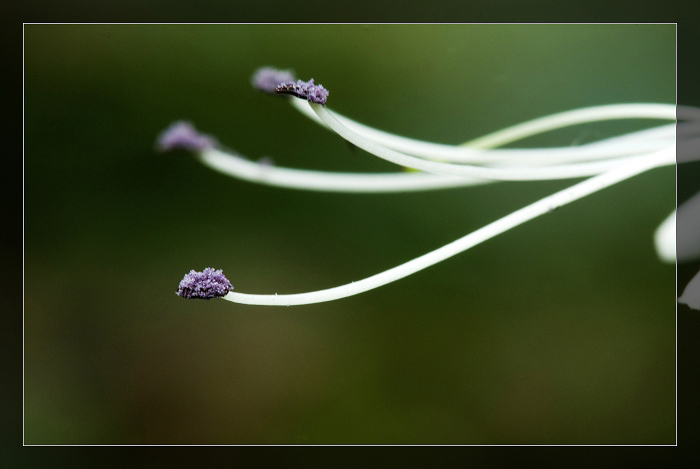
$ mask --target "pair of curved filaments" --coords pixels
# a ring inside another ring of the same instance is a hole
[[[288,188],[335,192],[399,192],[469,186],[504,180],[535,180],[579,177],[596,174],[624,162],[623,158],[634,157],[675,144],[675,125],[671,124],[627,134],[580,146],[536,149],[493,149],[499,146],[558,128],[595,121],[628,118],[675,119],[675,106],[659,104],[626,104],[592,107],[553,115],[508,128],[458,146],[444,145],[410,139],[368,127],[325,109],[328,118],[335,118],[339,124],[369,142],[396,152],[404,153],[400,164],[427,172],[363,173],[341,173],[288,168],[254,162],[233,153],[211,148],[198,154],[202,163],[224,174],[253,182]],[[306,101],[291,99],[294,107],[321,124],[325,125]],[[444,162],[460,160],[477,164],[486,162],[489,166],[448,165]],[[407,160],[406,156],[425,159],[427,161]],[[431,169],[439,174],[430,174]]]
[[[504,129],[458,146],[445,145],[408,139],[365,126],[333,112],[319,104],[292,99],[295,108],[364,150],[402,166],[417,169],[424,172],[366,173],[338,173],[287,168],[253,162],[238,155],[215,148],[207,148],[198,153],[201,162],[220,172],[249,181],[289,188],[342,192],[401,192],[467,186],[506,180],[539,180],[573,178],[587,176],[593,177],[535,202],[436,250],[376,275],[338,287],[301,294],[263,295],[229,292],[223,299],[244,304],[285,306],[318,303],[347,297],[385,285],[442,261],[527,221],[652,168],[675,163],[675,123],[614,137],[580,146],[538,149],[495,149],[518,140],[563,127],[590,122],[615,119],[655,119],[676,120],[676,106],[663,104],[626,104],[591,107],[552,115]],[[689,109],[686,118],[700,120],[697,110]]]

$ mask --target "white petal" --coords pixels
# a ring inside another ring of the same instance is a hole
[[[676,213],[675,211],[666,219],[665,219],[655,232],[654,238],[657,254],[662,261],[672,263],[676,263]]]
[[[700,310],[700,272],[694,276],[686,287],[682,295],[678,301],[689,306],[689,307],[693,309]]]

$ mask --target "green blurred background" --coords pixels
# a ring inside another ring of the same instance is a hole
[[[284,100],[258,93],[248,85],[253,70],[266,65],[293,69],[301,79],[313,78],[330,90],[329,107],[363,123],[411,137],[456,144],[522,121],[578,107],[627,102],[675,103],[675,25],[25,25],[25,179],[24,440],[26,444],[305,444],[328,443],[446,444],[535,443],[672,444],[675,440],[675,268],[658,261],[653,248],[652,233],[675,205],[674,167],[659,168],[537,219],[418,274],[372,292],[331,303],[285,308],[242,306],[223,301],[184,301],[173,294],[182,276],[191,269],[222,268],[238,291],[250,293],[295,293],[337,286],[382,271],[440,246],[559,189],[574,181],[511,183],[411,194],[371,195],[328,194],[277,189],[231,179],[207,169],[183,152],[155,153],[155,136],[174,120],[185,119],[251,159],[269,156],[280,166],[347,171],[392,171],[395,167],[356,149],[298,114]],[[661,123],[648,120],[579,126],[522,142],[520,146],[579,144]]]

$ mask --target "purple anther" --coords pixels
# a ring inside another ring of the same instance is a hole
[[[269,93],[275,93],[276,87],[282,83],[294,81],[294,76],[292,72],[288,70],[281,70],[271,67],[262,67],[255,71],[251,79],[251,83],[254,88]]]
[[[300,80],[296,82],[290,81],[282,83],[276,87],[275,92],[279,94],[289,94],[319,104],[325,105],[329,94],[328,90],[321,85],[314,84],[314,80],[313,78],[307,82]]]
[[[157,148],[164,152],[179,148],[195,152],[202,151],[217,146],[217,141],[212,137],[198,132],[191,123],[184,121],[176,121],[160,134],[157,140]]]
[[[180,283],[176,294],[181,297],[189,299],[203,299],[205,300],[222,297],[228,294],[233,287],[227,278],[223,275],[222,270],[216,270],[212,268],[205,268],[203,272],[199,272],[192,270],[184,276]]]

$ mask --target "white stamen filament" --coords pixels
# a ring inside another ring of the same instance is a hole
[[[491,180],[418,173],[397,172],[393,173],[344,173],[287,168],[253,162],[234,153],[212,148],[201,152],[197,155],[203,164],[221,173],[251,182],[286,188],[330,192],[361,193],[383,193],[441,189],[479,185],[496,181]],[[660,147],[672,145],[676,125],[672,124],[614,137],[574,148],[588,151],[590,158],[608,158],[615,148],[636,149],[641,153],[656,150]],[[489,150],[483,153],[495,155],[491,163],[507,165],[512,155],[516,155],[515,161],[520,164],[545,164],[553,158],[566,159],[569,148],[540,148],[545,155],[542,159],[532,150],[507,150],[511,154]],[[529,152],[529,158],[517,158],[518,151]]]
[[[402,153],[433,160],[472,163],[488,163],[504,160],[533,158],[550,163],[558,163],[565,159],[577,160],[604,158],[637,154],[642,150],[649,150],[648,142],[640,143],[644,148],[629,147],[630,141],[605,141],[609,146],[599,146],[604,142],[596,142],[588,145],[540,149],[507,149],[484,151],[536,135],[569,126],[598,121],[622,119],[660,119],[676,121],[675,106],[666,104],[639,104],[635,103],[589,107],[555,114],[515,125],[467,142],[461,145],[448,145],[422,141],[396,135],[366,126],[330,110],[325,109],[344,126],[368,140]],[[292,99],[291,102],[296,109],[319,124],[327,126],[316,114],[308,101]],[[647,137],[646,132],[651,131],[649,138],[661,129],[650,129],[628,135],[636,142],[643,142]],[[667,127],[662,131],[667,139],[676,135],[672,132],[673,127]],[[651,152],[659,149],[669,140],[665,139]]]
[[[231,292],[223,298],[231,302],[253,305],[286,306],[319,303],[344,298],[374,289],[405,277],[449,258],[493,237],[554,209],[572,202],[655,167],[671,164],[675,161],[675,148],[668,148],[639,158],[633,163],[626,164],[586,180],[533,203],[444,246],[398,266],[356,282],[324,290],[299,294],[265,295]]]
[[[422,173],[399,172],[393,173],[344,173],[306,170],[273,166],[265,166],[259,163],[250,161],[234,154],[211,148],[197,154],[202,163],[219,172],[248,181],[286,188],[330,192],[348,192],[365,193],[398,192],[461,187],[489,183],[489,180],[459,177],[453,177]]]
[[[429,161],[398,152],[366,139],[346,127],[323,106],[318,104],[310,103],[311,107],[318,117],[332,130],[350,142],[366,151],[386,160],[404,166],[436,174],[500,180],[520,181],[529,180],[563,179],[594,175],[611,169],[620,165],[633,164],[645,155],[618,158],[613,160],[557,165],[552,165],[545,167],[521,167],[511,168],[459,165],[434,161]]]

